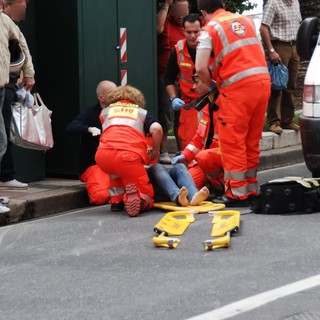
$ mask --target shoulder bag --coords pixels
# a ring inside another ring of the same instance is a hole
[[[34,103],[31,107],[26,107],[23,102],[13,103],[11,107],[12,109],[12,117],[10,129],[10,141],[16,145],[24,148],[38,150],[47,150],[52,148],[54,144],[51,123],[51,117],[52,111],[46,107],[41,98],[39,92],[34,95]]]

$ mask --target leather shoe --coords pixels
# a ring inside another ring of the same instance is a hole
[[[300,126],[294,123],[289,123],[291,124],[285,125],[284,124],[283,129],[288,129],[296,131],[299,131],[300,130]]]
[[[222,197],[218,199],[215,199],[211,202],[221,204],[225,204],[226,207],[249,207],[250,205],[250,203],[248,199],[241,200],[237,199],[230,198],[225,195],[222,196]]]
[[[281,125],[276,124],[272,124],[269,128],[270,131],[277,134],[281,134],[283,131],[282,127],[279,126]]]
[[[119,201],[121,202],[113,203],[111,205],[111,210],[112,212],[116,212],[123,211],[124,209],[124,203],[123,201]]]

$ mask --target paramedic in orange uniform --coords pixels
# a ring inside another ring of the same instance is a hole
[[[226,193],[220,201],[229,206],[247,206],[249,196],[258,194],[257,172],[260,153],[259,144],[262,134],[267,106],[270,93],[270,79],[263,50],[255,30],[254,22],[250,19],[237,14],[226,11],[222,0],[199,0],[198,6],[207,22],[207,24],[199,37],[195,66],[199,77],[212,89],[216,86],[220,93],[216,103],[219,107],[218,125],[219,139],[221,146],[222,166],[223,164]],[[214,58],[212,73],[208,68],[209,57],[213,54]]]
[[[183,109],[184,105],[189,103],[199,97],[197,93],[193,88],[192,75],[195,67],[194,65],[198,40],[197,40],[201,30],[202,24],[201,20],[198,14],[189,14],[183,18],[182,24],[184,32],[185,39],[179,40],[170,54],[165,75],[165,86],[171,102],[172,107],[174,111],[180,111],[178,130],[178,137],[180,141],[182,151],[193,137],[198,127],[198,112],[194,109],[189,110]],[[181,99],[177,96],[176,85],[177,78],[179,82],[179,87],[181,95]]]
[[[197,131],[193,138],[182,152],[177,156],[172,159],[172,164],[176,165],[178,162],[183,163],[189,163],[188,169],[198,189],[200,189],[204,186],[208,187],[214,196],[220,196],[224,194],[223,169],[221,161],[221,155],[219,143],[217,139],[215,120],[217,116],[217,106],[213,104],[207,104],[199,113],[200,119]],[[200,96],[206,95],[209,91],[208,86],[200,80],[199,76],[195,73],[193,76],[194,87]]]
[[[162,135],[162,129],[160,124],[144,109],[145,101],[143,94],[136,88],[129,86],[120,86],[111,92],[109,96],[109,106],[102,110],[100,117],[103,131],[100,138],[100,143],[95,158],[97,163],[104,172],[108,173],[110,178],[109,191],[111,204],[118,204],[124,202],[125,208],[129,216],[133,217],[138,215],[141,212],[152,208],[154,192],[146,171],[144,164],[158,157]],[[146,139],[146,134],[151,134],[153,149],[148,151]]]

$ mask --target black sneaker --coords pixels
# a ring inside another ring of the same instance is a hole
[[[222,197],[218,199],[215,199],[211,202],[221,204],[225,204],[226,207],[249,207],[250,205],[249,199],[239,200],[227,197],[228,196],[224,195]]]
[[[113,203],[111,205],[111,210],[112,212],[116,212],[123,211],[124,209],[124,203],[123,201],[119,201],[121,202]]]

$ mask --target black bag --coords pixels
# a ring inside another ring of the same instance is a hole
[[[283,178],[270,181],[260,186],[260,195],[253,200],[251,204],[251,210],[256,213],[274,214],[285,213],[311,213],[320,210],[320,179],[311,178],[289,177],[285,177]]]

